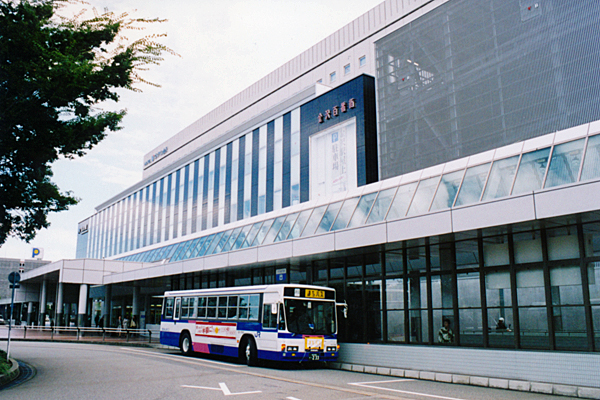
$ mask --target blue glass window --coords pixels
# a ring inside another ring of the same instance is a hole
[[[490,163],[484,164],[468,168],[459,191],[455,204],[455,206],[460,206],[479,202],[490,168]]]
[[[437,188],[440,177],[436,175],[436,177],[425,179],[420,181],[415,194],[407,215],[416,215],[426,213],[429,209],[432,202],[433,196]]]
[[[600,177],[600,135],[596,135],[588,138],[588,142],[581,177],[581,181],[584,181]]]
[[[391,203],[397,190],[397,186],[393,188],[387,189],[380,192],[373,206],[366,223],[368,224],[375,223],[383,221],[389,209]]]
[[[243,243],[242,248],[250,247],[254,240],[263,222],[261,221],[252,225],[252,226],[246,237],[246,241]]]
[[[215,234],[214,234],[207,236],[204,242],[198,251],[198,257],[205,256],[203,255],[207,254],[207,250],[211,244],[215,236]]]
[[[542,186],[548,162],[550,148],[543,149],[524,154],[522,156],[515,182],[512,194],[517,195],[523,193],[530,192],[534,190],[539,190]]]
[[[310,236],[314,234],[316,229],[318,226],[327,207],[327,205],[323,205],[314,209],[306,225],[301,234],[302,237]]]
[[[282,226],[286,218],[286,216],[281,216],[277,218],[276,218],[273,223],[265,237],[263,241],[264,244],[267,244],[272,243]]]
[[[364,224],[371,208],[377,196],[378,192],[372,193],[363,195],[360,200],[348,225],[349,228],[359,226]]]
[[[288,215],[274,241],[275,242],[281,241],[286,239],[299,214],[300,213],[294,213]]]
[[[431,211],[442,209],[450,208],[452,207],[461,182],[466,170],[459,170],[442,176],[442,179],[438,188],[431,207]]]
[[[414,196],[415,190],[417,186],[417,182],[413,182],[408,184],[399,186],[398,190],[388,213],[386,220],[392,220],[402,218],[405,216],[411,201]]]
[[[241,248],[242,248],[242,246],[245,242],[246,237],[248,233],[251,228],[251,224],[243,227],[235,242],[231,248],[231,250],[235,250]]]
[[[561,144],[554,147],[545,184],[545,188],[561,185],[573,183],[577,181],[581,164],[583,157],[583,147],[585,143],[585,139],[581,139],[575,141]]]
[[[199,256],[199,253],[202,248],[203,245],[206,240],[206,237],[201,237],[196,244],[193,249],[191,256],[191,258],[195,258]]]
[[[252,246],[257,246],[261,244],[265,238],[266,235],[274,221],[275,220],[271,219],[264,222],[251,245]]]
[[[341,201],[329,205],[321,220],[321,221],[315,233],[320,233],[327,232],[331,229],[341,207],[342,203]]]
[[[232,233],[232,229],[224,232],[217,244],[214,248],[211,254],[217,254],[221,252],[226,244],[227,244],[229,237]]]
[[[335,231],[339,229],[343,229],[347,226],[349,221],[352,216],[360,198],[355,196],[354,198],[346,199],[343,204],[335,220],[335,221],[331,227],[330,231]]]
[[[519,156],[516,156],[508,158],[494,161],[491,170],[482,200],[485,201],[507,196],[510,194],[512,185],[514,180],[515,173],[519,159]]]
[[[239,227],[234,229],[232,233],[229,237],[227,242],[224,246],[222,251],[225,252],[230,251],[230,250],[234,244],[239,234],[243,227]]]
[[[205,254],[206,255],[208,255],[213,254],[213,253],[217,247],[224,233],[225,232],[220,232],[215,234],[213,239]]]
[[[312,211],[313,210],[309,209],[303,211],[299,214],[295,224],[289,234],[287,239],[294,239],[299,237]]]

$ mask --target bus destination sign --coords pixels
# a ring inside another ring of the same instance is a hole
[[[325,291],[322,290],[306,289],[305,293],[305,297],[310,298],[314,298],[325,299]]]

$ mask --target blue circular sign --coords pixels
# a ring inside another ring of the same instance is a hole
[[[20,282],[20,274],[17,272],[11,272],[8,277],[9,282],[12,284],[16,284]]]

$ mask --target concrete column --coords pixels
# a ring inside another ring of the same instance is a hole
[[[87,316],[86,312],[87,308],[88,292],[88,284],[81,284],[79,294],[78,311],[77,326],[84,327],[86,322]]]
[[[40,325],[44,327],[46,314],[47,291],[47,281],[45,278],[42,282],[40,290],[39,303],[40,303],[39,308],[40,312],[39,310]]]
[[[105,288],[105,294],[103,307],[102,312],[103,323],[103,327],[110,327],[111,309],[112,309],[111,305],[112,299],[112,286],[110,285],[106,285]]]
[[[33,320],[33,302],[30,301],[28,304],[27,321],[27,325],[29,326],[32,324]]]
[[[140,287],[138,286],[134,286],[133,290],[132,311],[131,320],[136,322],[135,323],[136,328],[139,328],[140,321],[139,316],[139,309],[140,291]],[[131,326],[131,321],[130,324]]]
[[[64,299],[64,285],[61,281],[57,285],[57,291],[56,312],[55,325],[58,326],[63,326],[64,324],[63,317],[64,319],[64,303],[63,305]]]

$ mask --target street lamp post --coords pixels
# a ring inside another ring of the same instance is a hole
[[[11,305],[9,323],[8,335],[7,346],[7,362],[10,357],[10,343],[12,324],[14,305],[14,297],[15,289],[19,287],[20,278],[20,274],[17,272],[11,272],[8,277],[9,282],[12,289],[11,300]]]

